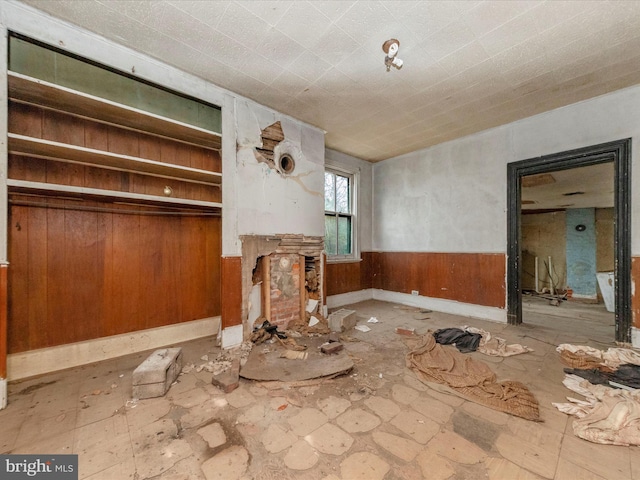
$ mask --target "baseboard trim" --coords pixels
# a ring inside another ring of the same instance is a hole
[[[7,355],[7,380],[12,381],[109,359],[146,350],[162,347],[217,334],[220,327],[220,316],[134,332],[53,347]]]
[[[427,309],[439,312],[503,323],[507,323],[507,313],[505,309],[465,303],[449,300],[407,294],[375,289],[373,292],[374,299]]]
[[[0,379],[0,410],[6,408],[7,404],[7,379]]]
[[[633,348],[640,348],[640,329],[632,326],[631,329],[631,339]]]
[[[347,293],[328,296],[326,302],[329,309],[335,308],[364,301],[373,299],[373,289],[359,290],[361,291],[351,292]]]
[[[422,308],[452,314],[503,323],[507,322],[506,310],[500,308],[477,305],[448,300],[387,291],[378,289],[369,289],[332,296],[327,297],[327,307],[334,308],[372,299],[384,301]]]
[[[227,327],[222,330],[222,348],[227,349],[235,347],[241,345],[243,341],[243,334],[244,330],[243,325],[236,325]]]

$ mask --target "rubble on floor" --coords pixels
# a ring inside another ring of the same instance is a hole
[[[537,330],[457,317],[457,321],[503,333],[510,341],[527,336],[536,353],[517,357],[486,357],[498,377],[516,375],[540,399],[539,413],[544,422],[531,422],[475,402],[446,385],[422,380],[405,362],[406,350],[415,351],[426,332],[451,325],[452,316],[434,312],[426,322],[421,308],[395,305],[379,301],[369,301],[353,306],[354,320],[372,328],[367,334],[351,328],[343,332],[302,334],[289,329],[285,330],[286,339],[273,336],[259,344],[247,342],[231,350],[221,350],[214,337],[185,342],[183,369],[165,396],[144,400],[132,399],[132,372],[149,353],[130,355],[38,379],[9,384],[9,407],[0,413],[0,453],[78,453],[81,478],[225,480],[290,480],[301,478],[318,480],[379,479],[450,479],[465,478],[508,479],[555,479],[587,478],[633,480],[640,468],[636,447],[597,444],[577,438],[572,431],[573,420],[550,404],[566,397],[556,339],[573,337],[576,327],[558,331],[554,321]],[[306,359],[281,358],[280,380],[250,380],[238,374],[246,367],[253,368],[259,356],[307,355]],[[325,360],[331,362],[346,358],[353,364],[349,370],[304,380],[295,380],[296,371]],[[342,350],[331,355],[321,351],[325,342],[342,344]],[[237,372],[239,378],[216,384],[212,377]],[[414,335],[397,335],[395,327],[414,329]],[[632,419],[633,411],[603,420]],[[480,358],[476,353],[465,354],[465,361]],[[584,428],[588,435],[594,432],[593,422]],[[437,345],[458,355],[454,347]],[[592,408],[587,400],[582,411]],[[367,322],[374,315],[380,322]],[[596,336],[590,328],[589,341]]]
[[[329,327],[330,331],[335,332],[344,332],[352,328],[356,325],[357,321],[356,313],[354,310],[344,309],[340,309],[333,312],[329,315],[328,322]]]
[[[132,380],[132,389],[134,398],[143,399],[163,396],[169,389],[171,385],[176,379],[182,368],[182,352],[181,348],[163,348],[155,351],[150,355],[133,371]]]
[[[298,381],[345,373],[351,370],[354,364],[352,359],[345,353],[341,351],[341,343],[333,342],[328,342],[328,334],[309,337],[301,337],[297,339],[297,344],[305,349],[303,353],[308,353],[304,358],[300,358],[296,355],[292,355],[293,359],[281,355],[289,348],[277,341],[254,347],[246,362],[240,369],[240,376],[246,379],[262,381]],[[325,350],[333,354],[322,353],[322,347],[326,342],[329,346]]]

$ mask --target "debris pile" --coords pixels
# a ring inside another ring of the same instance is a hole
[[[286,333],[278,331],[278,326],[271,324],[266,318],[262,317],[257,320],[253,331],[251,335],[250,339],[253,344],[259,344],[272,339],[273,335],[275,334],[277,338],[287,338]]]
[[[277,325],[272,325],[267,319],[259,319],[250,338],[253,344],[259,344],[267,341],[271,343],[277,342],[287,350],[280,356],[284,358],[295,359],[306,359],[307,356],[299,353],[307,349],[307,345],[299,345],[293,337],[301,337],[301,335],[294,331],[287,331],[291,335],[277,330]],[[287,352],[294,352],[292,353],[285,353]]]
[[[568,403],[552,403],[558,410],[577,417],[573,422],[573,429],[576,436],[595,443],[619,445],[640,445],[640,369],[640,354],[634,350],[622,348],[610,348],[604,351],[588,346],[561,344],[556,348],[562,362],[571,367],[563,369],[566,375],[563,384],[570,390],[584,396],[586,400],[580,400],[567,396]]]
[[[185,364],[181,371],[181,375],[190,373],[194,371],[198,373],[205,371],[214,375],[218,375],[230,369],[234,360],[238,359],[242,365],[244,364],[251,351],[253,344],[250,342],[243,342],[240,346],[230,350],[222,351],[212,360],[207,353],[199,358],[204,362],[198,365],[191,363]]]
[[[437,330],[433,334],[437,343],[447,345],[454,345],[461,353],[467,353],[477,351],[486,355],[505,357],[533,351],[531,348],[518,344],[513,344],[507,345],[506,340],[499,337],[493,337],[490,332],[474,327],[464,326],[460,328],[446,328]]]

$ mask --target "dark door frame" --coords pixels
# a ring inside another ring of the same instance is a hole
[[[521,178],[525,176],[610,162],[614,164],[614,240],[615,324],[615,338],[617,342],[630,343],[632,318],[631,311],[631,147],[631,138],[611,142],[514,162],[507,165],[508,196],[507,211],[508,258],[507,263],[507,319],[509,324],[517,325],[522,323],[521,263]]]

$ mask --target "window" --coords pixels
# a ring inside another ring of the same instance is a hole
[[[354,201],[355,195],[354,174],[328,169],[325,172],[325,249],[329,260],[354,260],[357,256],[355,245],[355,210]]]

